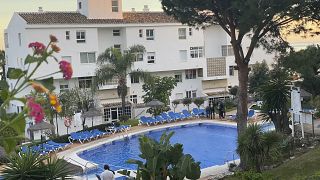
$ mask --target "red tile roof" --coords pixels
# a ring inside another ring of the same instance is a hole
[[[138,24],[145,23],[179,23],[173,17],[169,16],[162,12],[123,12],[123,19],[89,19],[85,16],[77,12],[25,12],[17,13],[29,24],[131,24],[140,23]]]

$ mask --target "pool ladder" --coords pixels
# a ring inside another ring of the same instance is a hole
[[[224,159],[224,163],[228,165],[229,167],[229,163],[230,161],[228,159],[228,155],[231,154],[232,154],[232,158],[234,160],[232,160],[234,164],[235,162],[234,152],[232,151],[227,151],[227,152]]]
[[[97,165],[91,162],[89,162],[89,161],[84,164],[80,163],[80,162],[75,160],[71,158],[66,158],[65,160],[68,162],[70,160],[76,163],[82,167],[84,168],[84,172],[83,172],[86,176],[87,178],[88,166],[89,164],[94,165],[92,166],[96,166],[94,167],[98,169],[101,168]]]

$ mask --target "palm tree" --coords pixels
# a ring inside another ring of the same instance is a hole
[[[2,70],[1,75],[1,80],[4,80],[5,78],[5,51],[4,50],[0,50],[0,65]]]
[[[149,73],[139,70],[132,70],[132,66],[136,59],[138,54],[145,53],[145,47],[140,45],[135,45],[126,50],[122,54],[120,50],[113,48],[108,48],[101,54],[98,57],[97,63],[98,67],[95,73],[94,83],[97,88],[102,85],[106,84],[112,80],[117,80],[118,85],[117,86],[117,91],[118,95],[121,99],[122,107],[122,112],[125,112],[125,98],[127,95],[127,76],[130,75],[132,77],[145,79],[149,77]]]

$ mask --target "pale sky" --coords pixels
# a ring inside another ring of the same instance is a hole
[[[39,7],[43,7],[44,11],[76,11],[76,0],[0,0],[0,49],[4,49],[3,34],[4,29],[6,28],[14,12],[22,12],[37,11]],[[150,10],[157,11],[161,10],[160,0],[123,0],[123,4],[124,10],[131,10],[131,8],[135,8],[138,11],[142,10],[144,5],[148,5]]]
[[[44,11],[76,11],[76,0],[0,0],[0,49],[4,49],[3,34],[4,29],[6,28],[10,20],[10,19],[14,12],[22,12],[37,11],[39,7],[43,7]],[[157,11],[161,10],[160,0],[123,0],[123,4],[124,10],[130,11],[132,7],[138,11],[143,9],[143,5],[148,5],[151,11]],[[288,38],[289,41],[295,43],[320,43],[320,35],[312,38],[302,38],[298,36],[292,36]]]

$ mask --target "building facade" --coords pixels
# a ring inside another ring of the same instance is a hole
[[[217,25],[213,25],[204,29],[199,29],[179,23],[172,17],[166,15],[162,12],[150,12],[146,5],[143,11],[122,12],[122,0],[77,0],[78,9],[74,12],[46,12],[41,9],[37,12],[19,13],[14,14],[5,32],[5,44],[7,67],[17,67],[25,70],[24,59],[31,51],[28,47],[28,43],[36,41],[47,42],[50,34],[54,35],[58,38],[61,51],[58,55],[58,59],[63,59],[71,62],[74,70],[74,77],[69,81],[65,81],[60,74],[53,75],[57,93],[76,87],[85,88],[90,88],[96,68],[96,58],[106,49],[112,47],[117,48],[123,51],[134,45],[140,44],[146,48],[146,53],[137,56],[133,69],[141,69],[157,76],[171,76],[176,78],[177,86],[173,91],[169,100],[200,97],[219,98],[228,97],[228,88],[237,84],[237,72],[232,49],[228,35]],[[143,81],[128,77],[128,91],[126,112],[122,112],[120,102],[116,89],[116,82],[112,82],[100,88],[97,97],[101,106],[104,110],[104,121],[110,121],[118,119],[121,114],[135,116],[140,113],[133,112],[133,108],[144,102],[142,98],[144,94],[142,87]],[[268,55],[261,49],[257,49],[254,53],[251,63],[258,61],[267,60],[271,65],[274,55]],[[38,77],[58,70],[58,65],[50,63],[43,65],[33,77]],[[22,104],[12,101],[10,109],[14,111],[20,111]],[[23,96],[29,93],[31,89],[25,89],[19,96]],[[15,82],[8,79],[11,89]],[[243,47],[249,44],[244,42]]]

